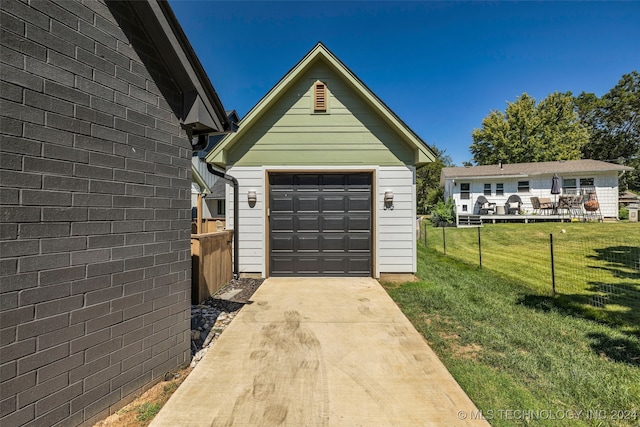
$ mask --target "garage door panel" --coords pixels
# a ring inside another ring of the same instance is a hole
[[[286,231],[290,232],[294,232],[294,221],[293,216],[281,216],[276,218],[272,218],[271,225],[271,231],[282,232]]]
[[[296,217],[294,221],[294,231],[307,232],[315,232],[317,233],[321,231],[320,227],[321,219],[316,216],[312,217],[306,216],[308,217]]]
[[[372,176],[368,173],[332,173],[327,174],[269,174],[270,190],[270,274],[276,276],[330,275],[335,276],[370,276],[372,263],[371,259],[372,247],[371,228],[372,190]]]
[[[272,198],[270,204],[272,210],[281,213],[285,212],[292,213],[294,212],[294,203],[290,196],[279,195]]]
[[[321,187],[321,176],[319,175],[306,174],[296,175],[297,180],[295,180],[297,187],[297,191],[319,191]]]
[[[269,175],[270,180],[270,184],[273,191],[290,191],[294,189],[294,181],[295,175],[289,174],[278,174],[274,175]]]
[[[287,235],[288,236],[273,236],[271,242],[271,250],[276,252],[280,252],[282,251],[286,252],[290,252],[294,251],[294,240],[291,236]]]
[[[295,239],[296,243],[295,247],[300,251],[306,251],[319,252],[321,249],[321,237],[316,235],[317,236],[296,236]]]
[[[322,247],[325,252],[345,252],[346,245],[346,241],[347,237],[343,235],[337,235],[333,236],[329,235],[324,235],[322,239]]]
[[[348,201],[347,211],[352,213],[355,212],[370,212],[371,208],[371,198],[367,195],[352,195]]]
[[[338,216],[325,216],[321,218],[322,226],[322,231],[327,232],[340,232],[340,233],[344,232],[347,222],[347,218],[343,215]]]
[[[348,181],[349,191],[354,190],[369,191],[371,188],[371,176],[367,174],[354,174],[352,175],[348,175]]]
[[[289,256],[288,257],[276,256],[275,255],[271,257],[271,266],[273,274],[293,274],[294,272],[293,268],[294,264],[293,257]]]
[[[370,274],[371,268],[371,257],[350,257],[348,260],[348,267],[347,267],[350,272],[357,273]]]
[[[347,196],[321,196],[322,204],[322,212],[347,212]]]
[[[371,245],[371,241],[370,236],[366,235],[367,236],[349,236],[348,241],[346,245],[350,253],[357,252],[369,252]]]
[[[347,260],[343,257],[327,257],[324,261],[323,270],[325,273],[334,274],[343,274],[347,272]]]
[[[310,196],[302,196],[295,198],[293,204],[296,212],[309,212],[316,213],[320,211],[320,201],[318,197],[309,195]]]
[[[366,216],[361,216],[357,217],[347,217],[348,227],[348,231],[369,231],[370,227],[370,217]]]
[[[297,257],[297,262],[295,262],[294,273],[304,272],[306,274],[319,274],[321,270],[321,261],[319,257]]]
[[[332,189],[341,191],[345,191],[346,185],[347,184],[346,179],[346,175],[342,174],[332,174],[328,175],[323,175],[322,184],[323,182],[323,190],[330,190]]]

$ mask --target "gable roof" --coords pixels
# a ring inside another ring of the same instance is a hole
[[[319,61],[323,62],[328,65],[375,111],[382,117],[385,121],[415,152],[415,165],[419,166],[435,160],[435,156],[431,149],[387,106],[350,70],[331,52],[320,42],[319,42],[254,106],[240,122],[238,131],[225,137],[211,151],[206,157],[207,162],[223,167],[227,164],[226,153],[242,136],[248,132],[251,128],[283,95],[309,68]]]
[[[549,174],[558,173],[556,174],[586,172],[623,171],[632,171],[632,167],[624,166],[596,160],[586,159],[581,160],[573,160],[544,162],[522,163],[495,165],[487,165],[467,167],[446,167],[442,169],[441,176],[441,184],[445,179],[472,178],[505,177],[522,177]]]
[[[194,51],[172,10],[168,2],[164,0],[150,0],[146,1],[132,1],[128,2],[140,20],[150,39],[155,45],[172,79],[183,93],[183,110],[179,116],[183,123],[193,135],[229,132],[232,128],[224,108],[204,69]]]

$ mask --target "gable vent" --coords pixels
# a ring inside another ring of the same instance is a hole
[[[327,112],[327,105],[326,86],[323,82],[319,81],[314,82],[314,112]]]

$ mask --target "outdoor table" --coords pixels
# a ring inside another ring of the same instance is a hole
[[[501,205],[497,205],[495,209],[495,213],[498,215],[505,215],[505,207]]]

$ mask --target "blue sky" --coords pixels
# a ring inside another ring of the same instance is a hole
[[[591,92],[601,96],[612,88],[623,74],[640,69],[640,2],[456,2],[286,1],[282,2],[256,1],[170,0],[171,6],[226,108],[237,110],[241,118],[320,40],[411,128],[426,142],[446,151],[457,165],[470,159],[471,133],[493,109],[504,111],[506,104],[525,92],[539,101],[554,91]]]

